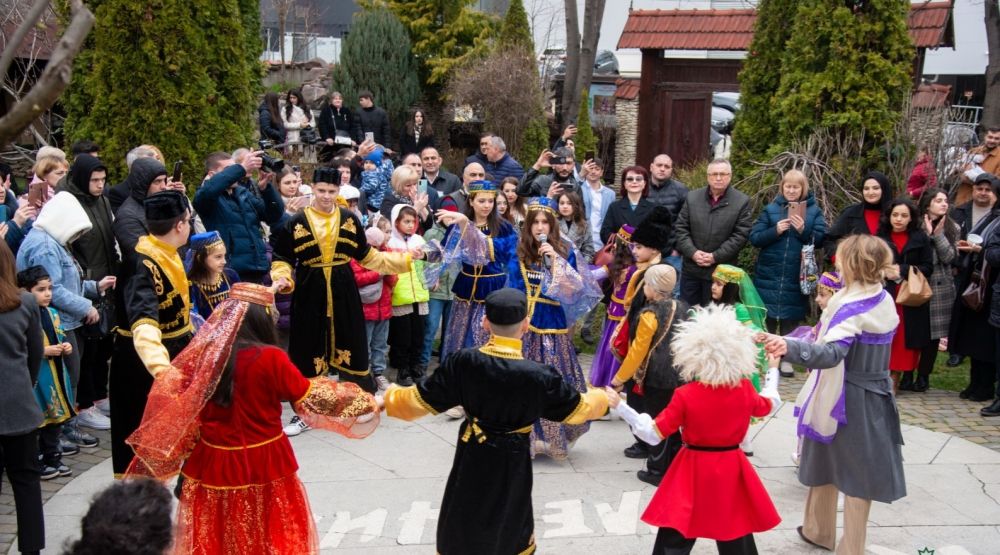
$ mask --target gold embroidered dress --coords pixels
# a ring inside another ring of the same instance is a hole
[[[362,305],[349,260],[355,259],[365,268],[385,274],[395,274],[409,271],[411,267],[410,253],[383,253],[368,246],[362,225],[355,214],[341,207],[328,214],[309,207],[289,218],[272,236],[273,257],[271,276],[276,281],[283,277],[293,283],[292,287],[279,293],[293,293],[288,355],[305,378],[337,372],[341,380],[356,383],[369,393],[377,390],[370,371]]]

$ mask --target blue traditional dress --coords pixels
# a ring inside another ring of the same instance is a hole
[[[34,393],[43,415],[43,421],[41,426],[45,426],[63,423],[75,415],[74,407],[70,401],[73,397],[72,387],[68,370],[62,356],[52,357],[44,356],[41,361],[37,381],[34,388]],[[45,347],[62,344],[65,340],[65,336],[60,324],[57,311],[50,307],[39,307],[41,325],[43,332],[43,342]]]

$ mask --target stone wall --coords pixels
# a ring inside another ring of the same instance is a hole
[[[631,100],[626,100],[618,98],[616,102],[616,115],[617,135],[614,174],[617,178],[625,167],[634,165],[636,157],[638,114],[638,98]],[[612,187],[617,188],[617,182]]]

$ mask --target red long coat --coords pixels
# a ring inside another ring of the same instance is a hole
[[[377,272],[363,268],[357,261],[352,259],[350,263],[358,288],[375,283],[379,279],[383,280],[382,294],[378,301],[362,305],[365,321],[376,321],[387,320],[392,317],[392,291],[399,277],[395,275],[383,276]]]
[[[774,528],[781,520],[764,486],[743,452],[738,448],[725,451],[703,451],[688,449],[687,445],[706,447],[737,446],[745,436],[751,416],[762,417],[770,413],[771,401],[758,395],[749,379],[744,379],[739,386],[715,388],[696,382],[685,385],[676,390],[670,403],[654,420],[661,437],[666,437],[682,428],[682,438],[685,445],[674,460],[642,517],[643,521],[653,526],[675,528],[686,538],[705,538],[725,541]]]

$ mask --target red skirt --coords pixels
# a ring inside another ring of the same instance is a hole
[[[903,312],[903,307],[896,303],[896,311],[899,318],[899,323],[892,341],[889,367],[891,371],[901,371],[905,372],[912,371],[917,367],[919,361],[920,349],[907,349],[905,342],[905,330]]]
[[[696,451],[684,447],[679,452],[642,516],[643,521],[653,526],[674,528],[686,538],[702,538],[726,541],[774,528],[781,520],[762,482],[742,451],[738,449],[720,452]]]
[[[227,488],[213,488],[193,479],[185,479],[179,506],[174,553],[201,555],[237,554],[256,555],[306,555],[319,553],[319,543],[314,521],[303,485],[295,473],[262,485]]]

